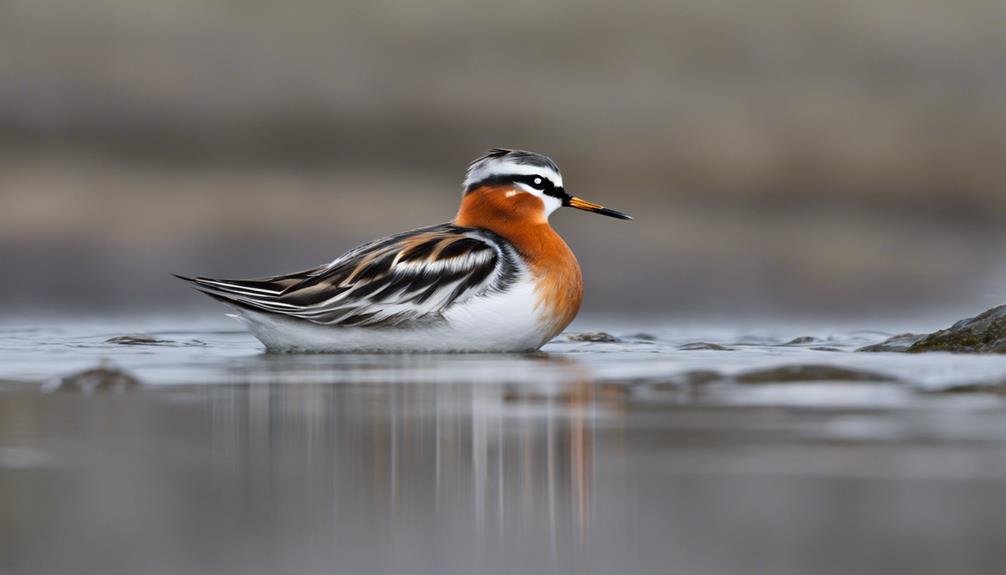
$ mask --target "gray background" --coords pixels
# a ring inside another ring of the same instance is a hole
[[[168,273],[248,277],[302,269],[331,259],[357,243],[388,233],[448,220],[456,208],[464,166],[489,146],[520,147],[549,154],[562,166],[569,191],[638,216],[631,224],[569,211],[552,218],[580,256],[587,280],[586,311],[661,314],[866,314],[952,305],[975,311],[1001,301],[1006,194],[1002,153],[1006,142],[1006,6],[981,0],[724,1],[503,3],[368,1],[337,2],[221,0],[139,3],[122,0],[5,0],[0,6],[0,305],[3,312],[210,309]]]

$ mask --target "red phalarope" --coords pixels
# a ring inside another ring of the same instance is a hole
[[[583,287],[580,267],[570,248],[548,223],[548,216],[559,207],[568,206],[621,219],[632,219],[627,215],[570,195],[565,191],[558,166],[547,156],[524,151],[495,149],[470,164],[464,182],[464,192],[459,211],[452,222],[411,231],[363,244],[328,264],[302,272],[260,279],[240,280],[180,277],[202,292],[234,307],[252,332],[270,351],[343,352],[514,352],[536,350],[560,332],[573,320],[581,304]]]

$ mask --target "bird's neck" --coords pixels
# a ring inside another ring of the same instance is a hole
[[[561,237],[549,226],[543,202],[533,195],[508,186],[478,188],[464,197],[454,223],[459,226],[486,229],[502,237],[513,245],[524,257],[536,279],[539,302],[557,333],[566,327],[576,315],[582,299],[582,276],[576,257]]]
[[[460,226],[487,229],[509,241],[530,261],[534,262],[542,258],[548,259],[556,254],[567,254],[572,255],[565,243],[549,225],[542,200],[535,196],[510,186],[486,186],[465,194],[454,223]]]
[[[511,185],[501,185],[499,186],[483,186],[469,192],[463,197],[456,219],[458,225],[484,228],[548,224],[544,204],[539,198]]]

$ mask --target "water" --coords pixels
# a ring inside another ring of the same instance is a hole
[[[595,321],[623,339],[614,343],[556,341],[536,355],[264,356],[255,340],[229,323],[185,318],[128,318],[110,322],[6,322],[0,334],[0,573],[659,573],[1003,573],[1006,564],[1006,396],[996,392],[1006,380],[1006,357],[852,353],[890,334],[844,327],[642,326]],[[93,367],[106,359],[144,383],[127,393],[55,391],[61,376]],[[111,345],[107,339],[140,332],[161,341],[158,345]],[[829,375],[816,367],[774,372],[781,366],[823,366],[844,368]],[[725,350],[680,350],[697,343],[717,344]],[[786,346],[797,335],[815,338]]]

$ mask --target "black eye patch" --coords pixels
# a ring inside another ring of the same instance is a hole
[[[538,175],[513,175],[511,177],[512,181],[526,184],[537,190],[547,191],[555,187],[549,179]]]
[[[561,199],[566,197],[565,190],[561,187],[556,187],[549,178],[539,175],[515,174],[508,174],[504,175],[494,175],[472,184],[467,187],[466,194],[477,188],[488,185],[498,185],[512,183],[522,183],[542,192],[547,195]]]

